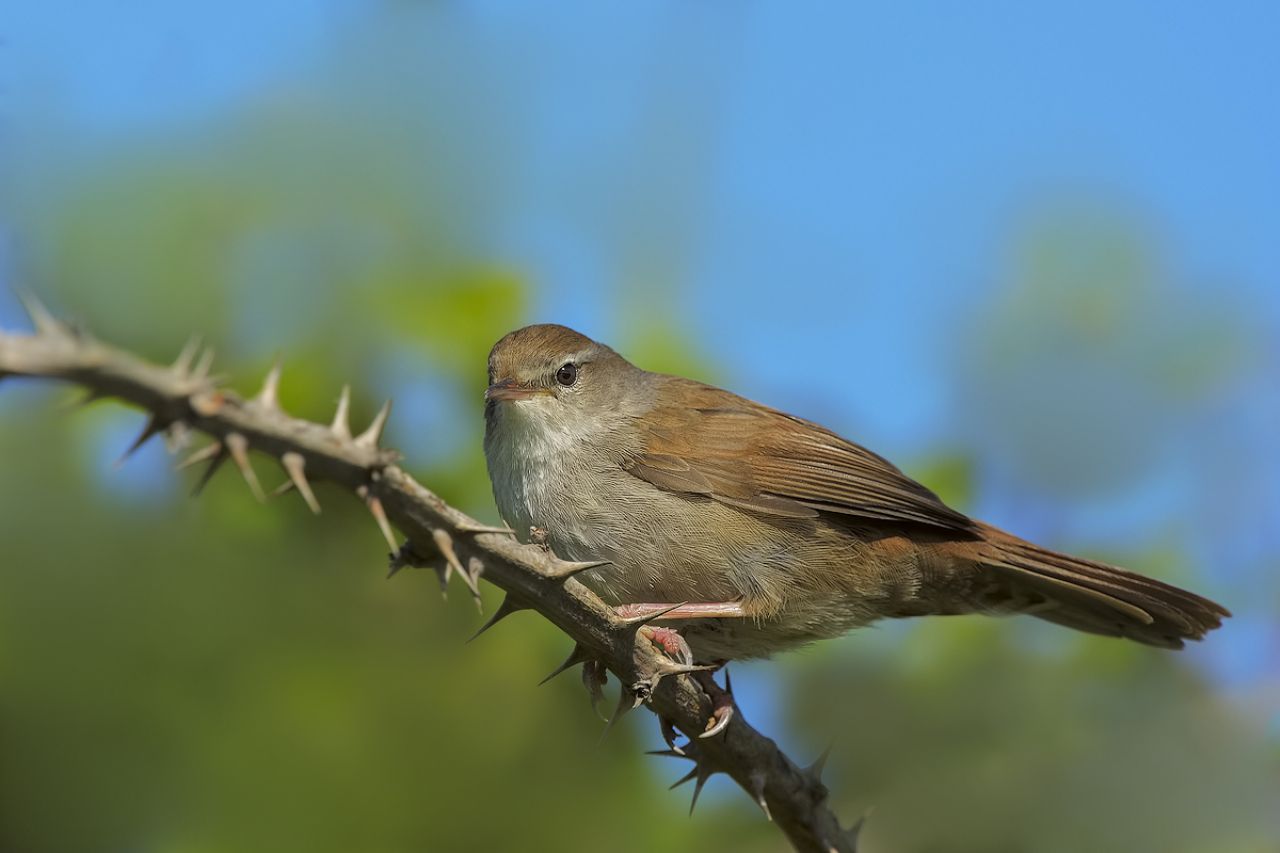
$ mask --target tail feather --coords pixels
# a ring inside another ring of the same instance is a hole
[[[996,584],[984,593],[1014,604],[1015,609],[1061,625],[1088,632],[1131,639],[1141,643],[1168,648],[1182,648],[1185,640],[1199,640],[1231,613],[1214,602],[1174,586],[1114,566],[1051,551],[991,528],[986,531],[987,549],[982,560],[983,574]]]

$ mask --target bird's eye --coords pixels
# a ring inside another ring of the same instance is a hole
[[[555,375],[556,381],[562,386],[568,387],[573,385],[576,381],[578,373],[577,367],[572,363],[566,363],[559,368]]]

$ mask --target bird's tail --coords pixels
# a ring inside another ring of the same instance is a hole
[[[1149,645],[1175,649],[1182,648],[1185,640],[1199,640],[1231,613],[1215,602],[1163,582],[1106,564],[1051,551],[984,524],[985,541],[980,561],[982,582],[974,589],[984,609],[1022,612],[1081,631],[1129,639]]]

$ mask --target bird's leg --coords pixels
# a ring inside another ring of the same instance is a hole
[[[693,656],[689,646],[676,629],[648,624],[653,622],[671,620],[687,620],[730,617],[744,617],[746,613],[741,601],[729,602],[710,602],[670,604],[652,603],[633,603],[616,606],[614,610],[616,615],[630,624],[638,624],[642,633],[661,648],[668,657],[684,664],[692,664]]]
[[[644,635],[660,646],[669,657],[687,664],[692,663],[692,654],[687,644],[676,629],[648,624],[659,621],[733,617],[744,617],[746,613],[741,601],[729,602],[710,602],[670,604],[654,603],[632,603],[615,606],[614,613],[628,624],[639,625]]]
[[[731,618],[744,617],[748,615],[741,600],[729,602],[700,602],[675,604],[653,603],[632,603],[619,605],[614,608],[616,614],[625,619],[660,618],[661,621],[676,620],[689,620],[707,618]]]

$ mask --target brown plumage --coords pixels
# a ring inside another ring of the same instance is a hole
[[[1174,649],[1218,626],[1228,611],[1207,599],[1132,572],[1042,548],[960,514],[884,459],[820,426],[701,383],[640,370],[608,348],[562,326],[542,325],[518,330],[497,343],[491,355],[486,451],[499,509],[518,532],[542,527],[556,552],[569,559],[610,559],[615,565],[583,576],[609,602],[730,602],[745,616],[699,620],[681,626],[694,650],[704,659],[760,656],[886,617],[968,613],[1026,613],[1073,628]]]

